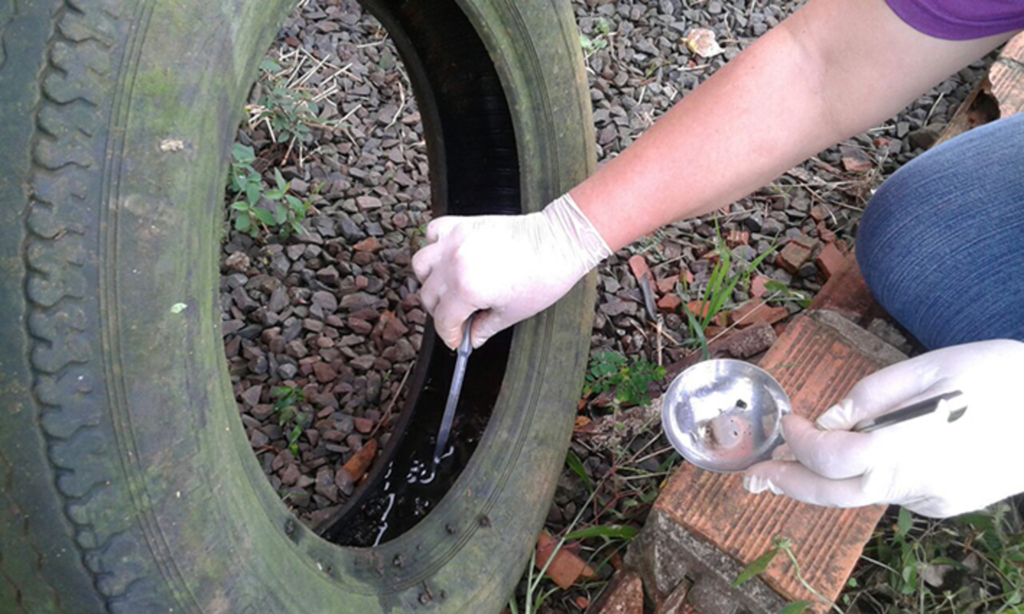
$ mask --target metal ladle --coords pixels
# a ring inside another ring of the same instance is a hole
[[[781,386],[769,373],[749,363],[728,359],[716,359],[702,362],[688,368],[672,381],[663,399],[662,424],[670,443],[690,462],[706,470],[725,473],[741,472],[757,463],[771,459],[773,450],[784,442],[781,422],[784,415],[791,413],[790,399]],[[966,410],[961,392],[955,391],[941,394],[872,419],[859,422],[852,430],[864,433],[932,413],[941,408],[948,412],[947,421],[952,422],[960,418]]]

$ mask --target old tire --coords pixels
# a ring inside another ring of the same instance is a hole
[[[589,338],[593,280],[582,283],[557,305],[515,329],[504,381],[488,428],[470,464],[437,509],[408,533],[375,549],[342,548],[321,539],[295,521],[272,491],[247,444],[225,370],[216,296],[218,240],[227,156],[254,71],[291,4],[281,0],[1,0],[0,22],[0,339],[0,612],[354,612],[426,609],[475,612],[499,611],[518,578],[541,524],[564,456]],[[583,178],[593,166],[588,97],[569,3],[549,0],[373,0],[366,3],[389,29],[412,73],[429,138],[439,207],[467,213],[492,210],[535,210]],[[510,121],[511,131],[488,120],[497,114]]]

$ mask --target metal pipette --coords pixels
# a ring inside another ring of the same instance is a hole
[[[457,351],[457,359],[441,425],[438,434],[434,456],[435,465],[439,462],[447,444],[463,382],[469,356],[472,351],[471,336],[471,328],[475,313],[468,318],[466,322],[462,341]]]

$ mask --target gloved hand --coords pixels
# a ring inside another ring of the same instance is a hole
[[[767,490],[813,504],[842,507],[855,507],[883,503],[899,504],[921,515],[940,518],[976,510],[1024,490],[1024,466],[1021,461],[1021,450],[1024,445],[1024,343],[1008,340],[993,340],[946,348],[899,363],[867,376],[853,388],[848,397],[821,415],[816,426],[795,414],[783,419],[783,431],[787,444],[778,448],[772,460],[751,467],[744,477],[744,486],[754,494]],[[858,422],[946,392],[962,390],[968,411],[957,421],[948,423],[946,412],[937,412],[864,434],[848,431]]]
[[[426,234],[428,244],[415,254],[412,262],[415,274],[423,284],[420,294],[423,305],[433,317],[438,335],[451,349],[459,346],[465,322],[473,312],[481,311],[474,319],[471,337],[473,346],[478,347],[496,333],[549,307],[565,294],[583,276],[611,253],[608,246],[567,193],[548,205],[543,211],[524,215],[506,216],[441,217],[429,223]]]

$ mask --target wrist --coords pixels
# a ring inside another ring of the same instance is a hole
[[[578,206],[570,195],[566,193],[549,204],[541,213],[551,229],[554,236],[554,242],[566,252],[566,256],[575,263],[581,277],[594,268],[602,261],[613,254],[605,240]]]

